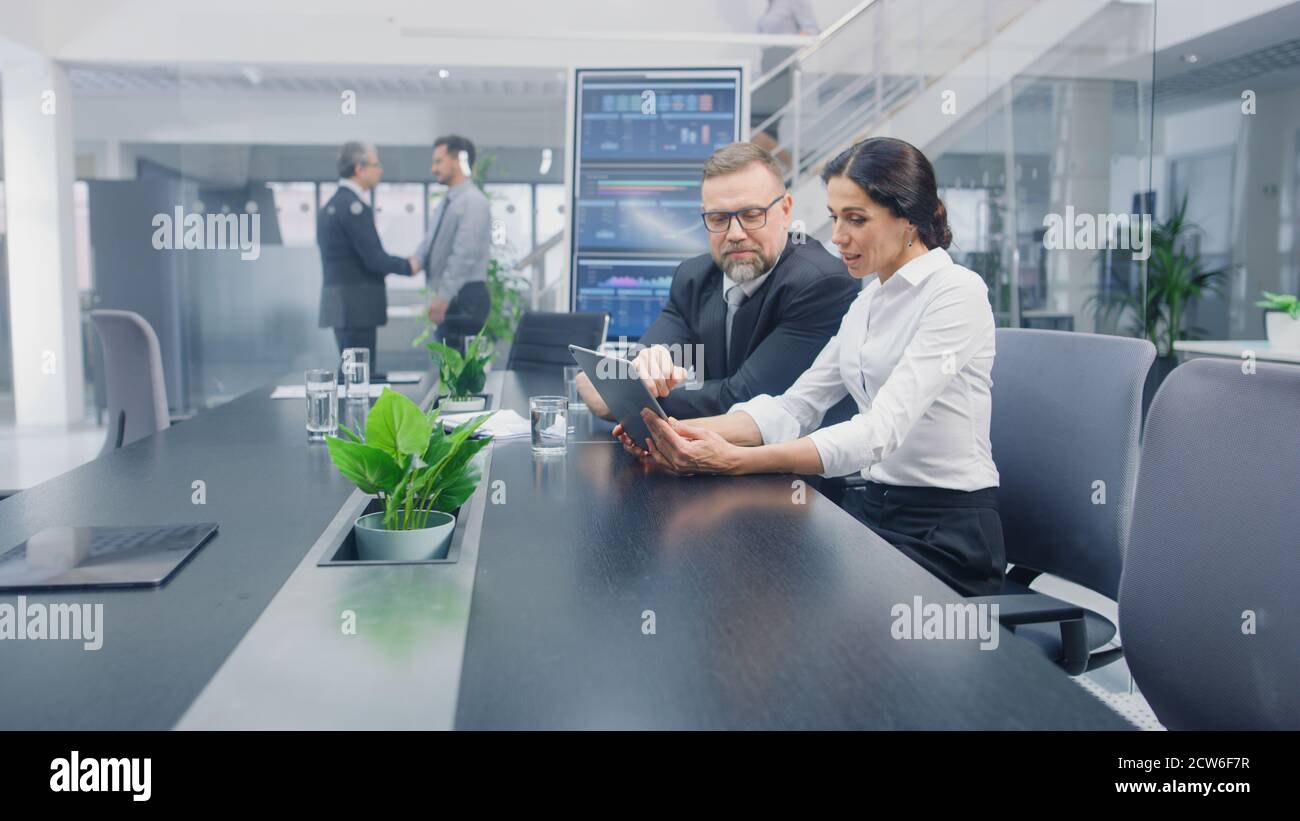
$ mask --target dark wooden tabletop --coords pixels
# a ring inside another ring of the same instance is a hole
[[[620,728],[1121,729],[1129,726],[1027,644],[1003,630],[997,649],[981,650],[977,640],[896,640],[891,633],[894,605],[956,601],[956,594],[813,489],[801,495],[796,476],[674,477],[647,470],[616,445],[597,434],[571,444],[565,457],[534,458],[527,440],[495,444],[490,479],[503,482],[505,503],[489,508],[483,527],[456,717],[459,728]],[[527,416],[527,396],[556,393],[559,373],[507,373],[501,403]]]

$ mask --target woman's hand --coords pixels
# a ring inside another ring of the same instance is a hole
[[[651,433],[651,439],[646,442],[646,450],[656,465],[671,472],[684,475],[699,473],[743,473],[743,449],[732,444],[717,433],[701,427],[684,424],[673,418],[665,421],[646,408],[642,410],[642,417]]]

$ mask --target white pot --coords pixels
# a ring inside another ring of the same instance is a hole
[[[1292,319],[1288,313],[1280,311],[1271,311],[1266,313],[1266,332],[1268,341],[1273,348],[1284,350],[1300,351],[1300,319]]]
[[[383,512],[368,514],[357,519],[354,526],[354,533],[358,557],[362,561],[423,561],[446,558],[456,522],[454,515],[436,511],[429,514],[427,527],[414,530],[387,530],[383,528]]]
[[[439,404],[439,409],[444,412],[448,413],[471,412],[484,410],[486,403],[486,397],[478,396],[461,399],[452,399],[448,397],[444,397]]]

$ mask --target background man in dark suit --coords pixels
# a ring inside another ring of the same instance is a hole
[[[338,166],[339,188],[319,213],[317,235],[323,267],[323,281],[318,326],[333,328],[340,352],[349,347],[369,348],[371,373],[376,373],[376,328],[387,323],[387,305],[384,277],[390,273],[414,276],[420,266],[414,257],[406,258],[387,254],[382,247],[374,221],[374,212],[368,202],[368,193],[381,179],[383,170],[374,146],[350,141],[341,148]]]
[[[710,241],[710,252],[682,262],[675,271],[667,304],[639,342],[648,346],[636,356],[636,366],[670,416],[688,418],[725,413],[734,404],[762,394],[780,395],[805,371],[838,328],[842,318],[861,289],[839,260],[826,251],[818,241],[789,235],[793,198],[786,192],[780,169],[768,151],[749,143],[735,143],[719,149],[705,162],[701,190],[703,216]],[[703,362],[695,361],[697,384],[670,387],[681,380],[685,348],[702,345]],[[608,417],[608,409],[585,376],[579,376],[579,387],[591,410]]]

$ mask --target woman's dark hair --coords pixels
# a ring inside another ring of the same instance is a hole
[[[834,158],[823,168],[822,179],[827,182],[834,177],[844,176],[856,183],[873,201],[887,208],[896,217],[906,219],[915,224],[919,239],[929,248],[948,248],[952,240],[945,206],[938,196],[935,173],[932,164],[919,149],[900,139],[877,137],[860,141]]]

